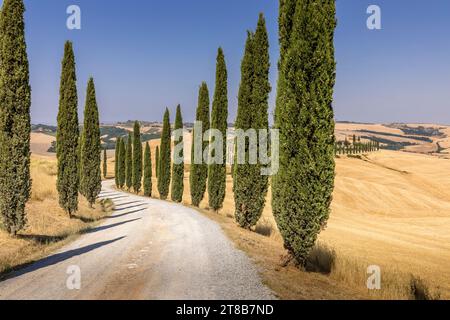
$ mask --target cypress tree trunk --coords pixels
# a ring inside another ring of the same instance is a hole
[[[82,170],[81,177],[81,182],[83,193],[92,208],[101,190],[101,149],[100,132],[98,108],[96,98],[95,87],[93,78],[90,78],[88,84],[86,98],[86,102],[84,114],[83,140],[81,156]]]
[[[107,151],[105,147],[103,150],[103,175],[106,180],[107,177]]]
[[[57,189],[59,197],[59,204],[62,209],[71,216],[73,212],[76,212],[78,208],[79,174],[78,170],[79,162],[79,137],[78,104],[76,81],[75,59],[72,44],[71,42],[66,42],[64,52],[64,57],[62,63],[62,69],[60,87],[60,94],[56,141],[58,166],[57,183]]]
[[[24,228],[27,222],[25,208],[26,203],[29,199],[31,190],[30,165],[30,137],[31,127],[30,118],[31,90],[29,82],[29,67],[26,49],[24,26],[24,14],[25,8],[22,0],[4,0],[0,15],[0,143],[0,214],[3,225],[8,233],[14,235],[19,231]]]
[[[144,155],[144,195],[150,197],[151,197],[152,193],[152,170],[151,151],[149,145],[147,141],[145,148]]]
[[[133,188],[135,193],[139,193],[141,188],[142,182],[142,146],[141,141],[140,126],[138,121],[135,121],[133,135],[133,171],[132,180]]]
[[[155,157],[155,174],[156,178],[159,178],[159,159],[160,155],[159,148],[160,147],[156,146]]]
[[[158,189],[161,199],[166,200],[169,192],[169,191],[171,177],[171,135],[170,120],[169,111],[167,108],[164,115],[163,126],[160,148],[159,168],[158,185]]]
[[[115,175],[114,173],[115,179],[115,184],[117,188],[118,188],[120,184],[119,181],[119,162],[120,144],[120,137],[118,137],[116,141],[115,148]]]
[[[118,168],[119,180],[119,186],[122,190],[124,186],[126,178],[126,150],[124,138],[120,138],[119,154],[119,158],[118,156],[119,162]]]
[[[184,188],[184,153],[183,136],[182,134],[176,142],[175,140],[175,147],[182,146],[182,147],[178,155],[174,154],[174,162],[172,168],[172,176],[171,197],[172,201],[179,203],[182,202]],[[174,130],[183,130],[183,123],[180,104],[179,106],[178,104],[176,112],[176,116]],[[175,156],[177,156],[183,159],[181,163],[175,163]]]
[[[129,133],[127,142],[126,151],[126,155],[125,166],[126,170],[125,177],[125,181],[127,189],[130,190],[132,186],[133,166],[133,159],[132,161],[133,156],[132,149],[132,137],[131,133]]]
[[[238,111],[235,125],[237,129],[241,129],[245,131],[253,129],[259,132],[260,129],[268,130],[268,99],[271,88],[269,81],[269,70],[270,66],[269,55],[269,45],[264,16],[260,14],[257,29],[254,35],[249,32],[241,70],[241,83],[239,93]],[[249,164],[250,150],[248,139],[245,140],[245,154],[246,164],[240,164],[237,163],[233,166],[234,170],[234,182],[233,186],[235,205],[235,217],[240,226],[244,228],[254,227],[260,218],[265,204],[265,200],[268,189],[268,177],[261,174],[262,164]],[[259,145],[257,149],[259,153]]]
[[[335,15],[335,0],[322,1],[314,0],[280,0],[280,44],[282,49],[279,65],[279,78],[275,116],[275,128],[280,129],[280,167],[277,175],[273,177],[273,211],[286,248],[300,265],[304,265],[307,257],[316,240],[319,233],[326,225],[329,215],[335,176],[334,150],[334,115],[332,107],[333,90],[335,81],[335,67],[333,37],[336,24]]]
[[[192,205],[199,207],[201,201],[203,200],[206,189],[206,185],[208,174],[208,165],[203,160],[203,152],[208,146],[209,141],[202,141],[202,160],[201,164],[194,163],[194,154],[196,146],[195,137],[196,133],[194,128],[193,133],[191,155],[190,180],[190,189]],[[210,106],[209,93],[207,85],[204,81],[199,89],[198,104],[196,115],[196,121],[201,122],[202,126],[202,131],[201,136],[203,137],[205,132],[210,129],[210,114],[209,110]]]
[[[222,164],[210,164],[208,174],[208,185],[209,207],[216,211],[222,208],[225,196],[226,184],[226,163],[225,159],[226,153],[226,148],[228,107],[227,86],[227,72],[223,49],[219,47],[218,51],[216,71],[216,84],[212,108],[211,124],[211,128],[219,130],[221,132],[223,139],[223,155]],[[214,136],[211,140],[212,145],[214,142]]]

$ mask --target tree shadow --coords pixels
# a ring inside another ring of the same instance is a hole
[[[114,200],[124,198],[128,198],[128,196],[124,195],[120,195],[118,196],[110,197],[106,197],[107,199]]]
[[[12,279],[34,271],[54,265],[69,259],[73,257],[82,255],[89,252],[99,248],[116,242],[125,238],[125,236],[110,240],[97,243],[80,248],[60,253],[55,254],[35,262],[24,264],[19,266],[13,269],[17,270],[0,278],[2,281]]]
[[[115,212],[120,211],[122,211],[135,208],[140,207],[144,205],[146,205],[142,203],[140,204],[135,205],[122,208],[116,209],[114,210]]]
[[[135,203],[145,204],[144,202],[140,201],[132,201],[123,203],[117,204],[114,205],[117,207],[119,207],[131,204],[137,204]]]
[[[148,208],[142,208],[132,211],[117,215],[113,215],[106,218],[108,219],[114,219],[122,217],[135,213],[141,212],[147,209]]]
[[[122,225],[133,222],[139,220],[143,219],[141,218],[135,218],[137,219],[133,219],[116,223],[110,225],[106,225],[93,228],[82,231],[82,234],[87,234],[94,233],[105,230],[109,229]]]

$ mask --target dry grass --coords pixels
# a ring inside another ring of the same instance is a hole
[[[41,157],[32,155],[31,171],[33,182],[31,199],[27,205],[28,227],[16,237],[12,237],[0,229],[0,275],[21,265],[35,261],[50,253],[76,237],[83,231],[98,223],[104,216],[108,214],[108,206],[103,208],[99,204],[95,210],[89,209],[87,202],[81,198],[78,219],[71,219],[59,208],[55,183],[56,183],[56,160],[51,158]]]
[[[253,232],[244,231],[234,225],[234,204],[231,175],[227,177],[227,191],[223,209],[217,214],[207,214],[220,222],[231,239],[262,266],[264,279],[285,299],[320,297],[333,298],[331,294],[326,294],[318,287],[318,294],[307,294],[302,290],[296,290],[295,286],[315,288],[314,278],[325,287],[331,285],[337,288],[344,288],[346,292],[356,292],[354,297],[367,297],[375,299],[406,299],[417,298],[412,289],[411,279],[419,278],[431,297],[450,298],[450,274],[447,269],[450,264],[450,188],[450,176],[442,172],[450,172],[450,161],[434,156],[401,152],[381,151],[360,159],[345,157],[337,158],[337,177],[331,216],[327,228],[320,236],[318,246],[313,252],[308,269],[316,272],[302,272],[289,265],[286,269],[279,268],[280,256],[285,254],[281,238],[271,211],[271,199],[270,190],[262,217]],[[367,269],[371,265],[381,266],[382,290],[368,291],[366,285],[368,276]],[[189,182],[189,165],[186,165],[185,185],[183,203],[190,205]],[[203,210],[208,210],[207,195],[200,206]],[[377,125],[362,129],[381,130],[386,127]],[[155,176],[153,182],[153,195],[158,196]],[[153,158],[158,141],[151,141]],[[332,290],[336,294],[335,298],[352,298],[353,296],[338,294]],[[360,128],[349,124],[345,130],[354,130]]]

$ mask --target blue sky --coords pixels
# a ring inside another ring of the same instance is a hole
[[[212,99],[217,47],[222,46],[225,52],[229,76],[229,122],[234,121],[237,107],[237,97],[240,75],[240,66],[247,29],[255,29],[259,11],[265,14],[270,37],[272,66],[270,77],[273,89],[270,100],[271,110],[274,106],[277,74],[278,46],[277,23],[279,1],[273,0],[64,0],[26,0],[26,33],[30,63],[32,94],[32,122],[55,124],[57,115],[60,66],[65,39],[74,41],[77,66],[80,113],[84,105],[85,88],[89,75],[95,78],[102,123],[129,119],[160,120],[167,105],[173,113],[178,102],[182,105],[185,121],[193,121],[197,100],[198,87],[202,81],[207,81]],[[450,0],[420,0],[337,0],[336,60],[338,64],[334,106],[337,119],[368,122],[429,122],[450,123]],[[380,5],[382,12],[382,30],[371,31],[366,28],[366,9],[371,4]],[[66,27],[66,8],[73,4],[79,5],[82,12],[82,29],[70,31]]]

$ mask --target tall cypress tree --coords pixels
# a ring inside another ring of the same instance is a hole
[[[78,170],[79,162],[79,136],[78,103],[76,81],[75,59],[72,44],[71,42],[66,42],[64,52],[64,57],[62,63],[62,70],[60,84],[60,90],[59,109],[57,121],[57,129],[56,142],[58,164],[57,185],[57,189],[59,196],[59,204],[62,209],[71,216],[73,212],[76,212],[78,208],[79,174]]]
[[[141,188],[142,182],[142,146],[141,141],[140,126],[138,121],[135,121],[133,133],[133,167],[132,180],[133,188],[136,193],[139,193]]]
[[[144,195],[150,197],[151,197],[152,193],[152,169],[151,152],[150,147],[148,142],[147,142],[145,147],[144,156]]]
[[[219,130],[221,132],[223,139],[223,158],[222,164],[210,164],[208,174],[208,185],[209,207],[216,211],[222,208],[225,196],[226,184],[226,160],[225,162],[226,148],[228,107],[227,86],[227,72],[224,54],[222,48],[218,49],[216,72],[216,85],[213,100],[211,122],[211,128]],[[214,138],[213,136],[210,143],[214,143]]]
[[[180,203],[182,201],[184,188],[184,157],[183,135],[181,134],[178,140],[179,141],[175,141],[175,146],[183,146],[180,151],[178,155],[174,154],[174,157],[177,156],[183,159],[181,163],[173,163],[172,170],[172,174],[171,197],[172,201]],[[176,116],[174,130],[183,130],[183,123],[181,111],[181,105],[177,105]]]
[[[99,115],[96,97],[94,81],[91,76],[88,83],[86,98],[86,103],[84,113],[84,120],[83,135],[81,157],[81,166],[82,170],[81,177],[81,182],[83,193],[92,208],[101,190],[101,145],[100,136]]]
[[[120,144],[120,138],[119,136],[116,140],[115,149],[115,166],[114,170],[115,182],[116,187],[118,188],[120,184],[119,181],[119,162]]]
[[[107,151],[105,147],[103,150],[103,176],[106,180],[107,176]]]
[[[159,148],[160,147],[156,146],[155,155],[155,174],[156,178],[159,178],[159,159],[160,155]]]
[[[192,205],[199,207],[201,201],[203,200],[206,189],[206,185],[208,174],[208,165],[202,160],[201,164],[195,164],[194,154],[196,146],[195,137],[196,133],[194,128],[193,134],[191,154],[190,180],[190,190]],[[207,85],[204,81],[199,89],[198,104],[196,112],[196,121],[201,122],[202,128],[201,136],[203,137],[205,132],[210,129],[210,112],[209,110],[210,106],[209,93]],[[209,142],[202,139],[202,155],[203,157],[203,152],[208,146]]]
[[[282,49],[279,65],[279,78],[275,116],[275,128],[279,129],[280,139],[280,161],[278,173],[272,178],[273,194],[272,202],[274,215],[284,241],[285,248],[289,251],[299,264],[304,265],[307,257],[316,240],[320,230],[326,226],[329,215],[335,176],[334,149],[334,113],[332,107],[333,90],[335,81],[335,67],[333,37],[336,25],[335,14],[335,0],[320,1],[316,0],[280,0],[280,18],[280,44]]]
[[[124,138],[120,139],[118,162],[119,161],[118,167],[119,183],[119,187],[122,189],[124,187],[126,179],[126,148]]]
[[[159,166],[158,187],[159,194],[161,199],[166,200],[169,192],[171,176],[171,137],[170,118],[169,111],[167,108],[164,115],[163,126],[160,148]]]
[[[127,141],[126,149],[125,168],[126,168],[125,175],[125,183],[128,190],[130,190],[133,184],[132,185],[133,168],[133,164],[132,141],[132,137],[131,133],[129,133]]]
[[[253,129],[259,132],[260,129],[268,130],[268,99],[271,88],[269,81],[269,71],[270,67],[269,54],[269,43],[264,16],[260,14],[256,31],[254,35],[249,32],[241,70],[241,81],[239,93],[237,118],[235,123],[236,129],[241,129],[245,131]],[[233,183],[235,206],[235,213],[236,221],[244,228],[249,228],[255,225],[261,216],[265,203],[266,196],[268,189],[268,177],[261,174],[262,164],[250,164],[246,162],[245,164],[234,164],[234,185]],[[244,149],[246,161],[248,161],[250,150],[249,142],[246,138]]]
[[[25,8],[22,0],[4,0],[0,15],[0,173],[0,214],[4,226],[7,232],[14,235],[20,230],[24,228],[27,222],[25,208],[26,203],[29,199],[31,190],[30,165],[30,137],[31,127],[30,118],[31,90],[29,82],[29,66],[26,48],[24,26],[24,14]]]

